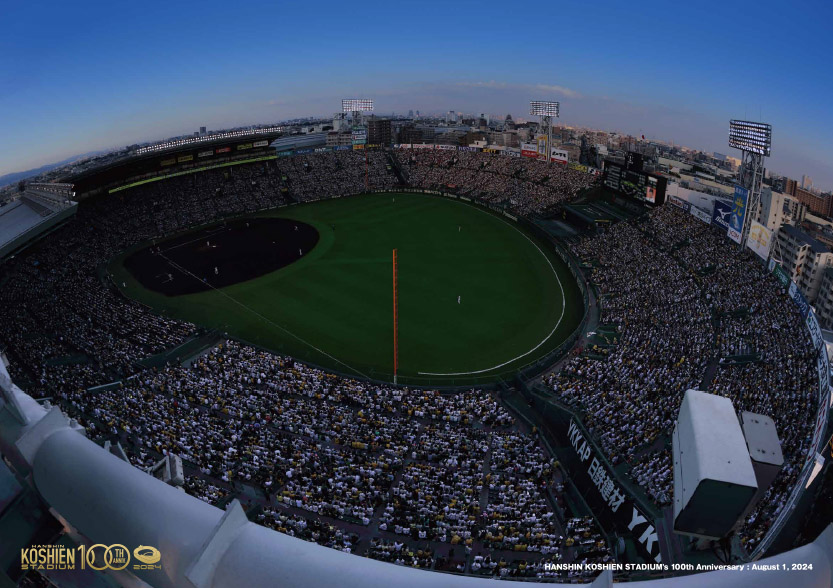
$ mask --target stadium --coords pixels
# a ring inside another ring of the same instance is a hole
[[[649,582],[653,585],[830,585],[833,527],[825,526],[822,499],[832,473],[817,458],[828,452],[829,362],[813,312],[781,277],[779,264],[729,240],[725,227],[666,194],[667,175],[644,170],[641,156],[606,162],[603,170],[549,158],[550,128],[544,151],[424,142],[373,144],[360,137],[348,146],[308,145],[287,127],[259,128],[155,144],[50,183],[29,183],[0,212],[0,452],[1,578],[13,585],[233,586],[238,585],[476,585],[491,579],[551,583]],[[77,552],[88,565],[79,575],[60,558]]]

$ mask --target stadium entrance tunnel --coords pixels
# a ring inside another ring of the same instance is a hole
[[[146,289],[169,296],[181,296],[229,286],[268,274],[291,264],[310,252],[319,241],[319,233],[314,227],[300,221],[281,218],[244,218],[209,227],[158,242],[129,255],[123,264],[133,277]]]

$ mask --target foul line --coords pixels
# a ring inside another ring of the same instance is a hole
[[[516,230],[530,242],[539,252],[545,258],[557,280],[562,296],[562,309],[561,314],[556,324],[547,336],[533,348],[525,353],[500,364],[485,369],[463,372],[436,373],[434,372],[418,372],[419,375],[440,376],[456,376],[478,374],[495,370],[505,366],[531,354],[541,347],[553,335],[563,319],[566,308],[566,299],[564,289],[559,276],[549,258],[532,239],[519,229],[504,219],[496,216],[481,209],[477,205],[473,206],[457,201],[457,202],[466,206],[470,206],[491,217],[504,222]]]
[[[320,349],[253,309],[239,301],[227,293],[215,287],[206,281],[200,278],[185,268],[173,261],[162,253],[158,254],[165,259],[176,269],[192,277],[230,300],[275,327],[325,356],[368,380],[372,379],[369,376],[338,359]]]

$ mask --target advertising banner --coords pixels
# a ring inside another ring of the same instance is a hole
[[[341,146],[337,146],[333,147],[334,151],[341,151],[352,150],[352,146],[350,145],[339,145]]]
[[[484,148],[483,147],[482,152],[487,153],[498,153],[500,150],[493,148]]]
[[[590,508],[596,515],[604,527],[633,535],[638,549],[645,557],[658,563],[662,562],[657,533],[653,523],[619,484],[615,475],[611,472],[586,438],[582,429],[575,419],[571,419],[568,430],[560,434],[567,434],[566,441],[573,451],[565,450],[562,465],[567,469],[577,488]]]
[[[732,212],[729,219],[729,226],[727,234],[731,239],[737,243],[741,242],[742,235],[746,212],[748,197],[748,190],[742,187],[736,185],[734,194]]]
[[[175,158],[171,158],[161,161],[160,165],[162,166],[166,166],[173,165],[177,162]]]
[[[712,215],[693,206],[691,206],[689,211],[691,215],[703,222],[707,224],[711,224]]]
[[[351,129],[351,141],[353,145],[364,144],[367,142],[367,129],[363,127],[356,126]]]
[[[797,305],[802,315],[805,319],[807,315],[810,310],[809,304],[794,282],[790,281],[788,293]]]
[[[817,418],[813,439],[813,449],[817,448],[826,425],[826,414],[827,410],[830,405],[830,383],[829,379],[830,369],[826,348],[823,347],[817,358],[817,370],[819,381],[819,412]]]
[[[537,156],[541,159],[547,160],[548,144],[548,139],[547,135],[537,135],[536,138],[537,150],[536,148]]]
[[[475,152],[479,152],[480,148],[479,147],[471,146],[461,146],[457,149],[461,151]]]
[[[568,163],[568,167],[571,169],[585,173],[589,173],[589,169],[587,166],[580,164],[572,162],[573,163]]]
[[[270,141],[266,140],[262,140],[253,143],[253,147],[255,148],[268,146]]]
[[[806,322],[814,347],[818,351],[824,344],[820,326],[814,312],[811,311],[807,313]]]
[[[712,219],[712,224],[727,230],[729,229],[729,220],[732,210],[731,204],[719,200],[715,200],[714,203]]]
[[[300,148],[302,149],[298,149],[294,152],[298,155],[309,154],[314,152],[314,148]]]
[[[294,151],[290,150],[288,150],[284,151],[278,152],[278,156],[281,157],[288,157],[294,155]]]
[[[551,148],[551,161],[566,164],[569,160],[569,156],[567,151],[561,149]]]
[[[520,150],[515,148],[507,148],[502,152],[502,156],[503,155],[511,157],[520,157],[521,155]]]
[[[776,278],[781,284],[782,288],[787,288],[791,282],[790,278],[786,271],[778,264],[776,264],[773,269],[773,273]]]
[[[216,149],[215,153],[219,154],[224,153],[228,153],[232,150],[231,149],[230,147],[224,147]]]
[[[247,150],[252,148],[252,143],[244,143],[246,144],[241,144],[237,145],[236,149],[239,150]]]
[[[670,203],[675,206],[687,212],[691,209],[691,204],[688,202],[676,196],[670,196]],[[711,225],[712,221],[712,217],[710,217],[709,222]]]
[[[436,149],[445,150],[456,150],[456,146],[452,145],[436,145]]]
[[[332,150],[332,148],[328,147],[318,147],[320,148],[315,148],[314,152],[317,153],[331,152]]]
[[[760,257],[766,260],[769,256],[770,249],[772,244],[771,239],[773,234],[768,229],[756,221],[752,221],[746,244],[746,246]]]
[[[212,155],[215,153],[211,150],[207,150],[209,151],[202,151],[198,153],[198,158],[214,156]]]
[[[521,155],[524,157],[528,157],[533,158],[537,157],[538,152],[537,151],[537,143],[521,143]]]
[[[190,155],[185,155],[177,157],[177,162],[180,163],[188,162],[193,160],[193,155],[189,154]]]
[[[432,144],[412,144],[411,148],[416,149],[434,149],[435,146]]]

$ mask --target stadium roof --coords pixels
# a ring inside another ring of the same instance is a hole
[[[48,206],[39,201],[31,199],[25,195],[0,207],[0,259],[4,258],[74,213],[76,208],[74,204],[65,208]]]

